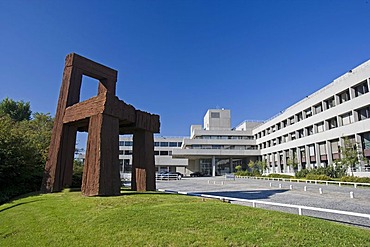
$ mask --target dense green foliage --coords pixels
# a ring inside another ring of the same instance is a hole
[[[30,104],[29,102],[17,101],[7,98],[6,98],[0,102],[0,116],[8,115],[9,117],[15,121],[31,120],[31,115]]]
[[[11,116],[7,114],[0,116],[0,203],[6,201],[15,196],[29,192],[39,190],[41,183],[49,145],[50,141],[51,130],[53,125],[53,120],[48,114],[35,113],[32,120],[15,121]]]
[[[124,192],[122,196],[112,197],[84,197],[78,192],[65,192],[31,196],[0,206],[0,246],[160,246],[326,246],[367,246],[370,242],[370,230],[348,226],[313,218],[225,203],[218,200],[207,199],[203,202],[201,198],[178,195],[174,195],[155,193]]]
[[[75,159],[74,161],[73,168],[72,184],[71,187],[74,188],[80,188],[82,183],[83,167],[83,162]]]
[[[361,177],[349,176],[345,176],[340,179],[340,181],[347,182],[365,183],[370,183],[370,178],[368,177]]]
[[[336,166],[331,165],[326,167],[320,167],[316,169],[302,169],[301,171],[297,171],[295,175],[298,178],[304,178],[311,179],[315,176],[319,176],[322,175],[332,179],[335,179],[340,178],[346,175],[346,167],[343,166],[339,164],[334,165]],[[312,177],[310,178],[306,177],[308,176]]]
[[[283,174],[276,174],[272,173],[274,174],[270,174],[266,177],[275,178],[284,178],[289,179],[294,178],[294,176]]]

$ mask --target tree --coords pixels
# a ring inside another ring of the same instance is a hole
[[[358,143],[352,141],[346,137],[344,140],[343,146],[339,148],[340,152],[342,156],[340,161],[341,165],[346,166],[344,167],[350,168],[352,174],[353,176],[353,170],[356,166],[356,165],[360,163],[360,160],[362,160],[362,152],[360,151]]]
[[[35,113],[32,120],[15,121],[9,114],[0,115],[0,203],[8,200],[12,197],[29,192],[38,190],[42,181],[43,171],[47,157],[48,150],[53,124],[53,120],[49,114]]]
[[[298,167],[298,161],[295,153],[294,152],[293,157],[289,157],[287,161],[287,165],[294,169],[295,171]]]
[[[31,118],[30,102],[19,101],[15,101],[6,97],[5,99],[0,102],[0,115],[9,115],[11,119],[12,119],[16,121],[30,120]]]

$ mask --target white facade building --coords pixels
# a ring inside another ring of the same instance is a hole
[[[234,172],[235,166],[239,165],[246,166],[250,161],[262,160],[266,161],[269,173],[286,173],[291,174],[295,171],[289,165],[291,160],[298,164],[297,170],[305,168],[315,168],[329,165],[341,158],[340,148],[347,137],[351,142],[359,144],[359,149],[364,157],[370,160],[370,60],[338,78],[323,88],[301,100],[270,120],[262,122],[254,121],[246,121],[231,129],[231,117],[230,110],[220,109],[209,109],[204,117],[203,125],[191,125],[190,138],[155,137],[155,158],[157,170],[178,171],[187,175],[198,171],[206,175],[213,176]],[[123,167],[121,171],[130,172],[131,167],[132,137],[120,137],[120,160]],[[357,168],[357,172],[363,172],[370,168],[368,161],[361,161],[361,165]]]
[[[172,159],[172,155],[173,151],[177,149],[181,149],[183,137],[162,137],[154,136],[154,150],[155,158],[156,172],[162,172],[166,171],[177,172],[185,173],[188,163],[188,159]],[[120,170],[121,174],[126,173],[131,173],[132,169],[132,153],[133,143],[132,136],[119,136],[119,152]]]
[[[283,173],[292,172],[292,169],[287,166],[289,157],[298,161],[298,169],[307,168],[313,168],[321,166],[326,166],[341,158],[340,149],[344,142],[344,137],[360,145],[360,149],[365,157],[370,158],[370,96],[369,91],[370,65],[370,61],[368,61],[338,78],[328,85],[288,108],[279,115],[252,130],[263,159],[267,161],[271,172]],[[364,165],[358,168],[358,170],[364,169]]]

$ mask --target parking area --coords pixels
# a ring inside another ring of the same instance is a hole
[[[170,181],[157,181],[157,189],[199,194],[245,199],[266,202],[270,202],[336,210],[360,213],[366,214],[370,214],[370,187],[336,186],[338,185],[312,184],[289,182],[248,179],[225,180],[225,177],[203,177],[201,178],[183,178],[182,180]],[[341,222],[345,222],[361,226],[370,227],[370,218],[357,217],[305,210],[304,215],[312,216]],[[257,207],[288,212],[297,214],[297,209],[291,208],[259,204],[258,203]],[[230,202],[248,206],[252,203],[244,202],[232,201]]]

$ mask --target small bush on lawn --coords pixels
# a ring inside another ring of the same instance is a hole
[[[306,179],[311,180],[323,180],[328,181],[332,180],[331,178],[325,175],[308,174],[307,174],[306,177]]]
[[[309,174],[309,170],[305,169],[303,169],[301,170],[296,172],[295,175],[296,178],[304,178],[308,175],[306,174]]]
[[[344,176],[346,177],[342,177],[341,180],[343,182],[349,182],[366,183],[370,183],[370,178],[368,177],[362,177],[348,176]]]
[[[294,178],[294,176],[283,174],[270,174],[266,177],[275,178],[284,178],[289,179]]]

